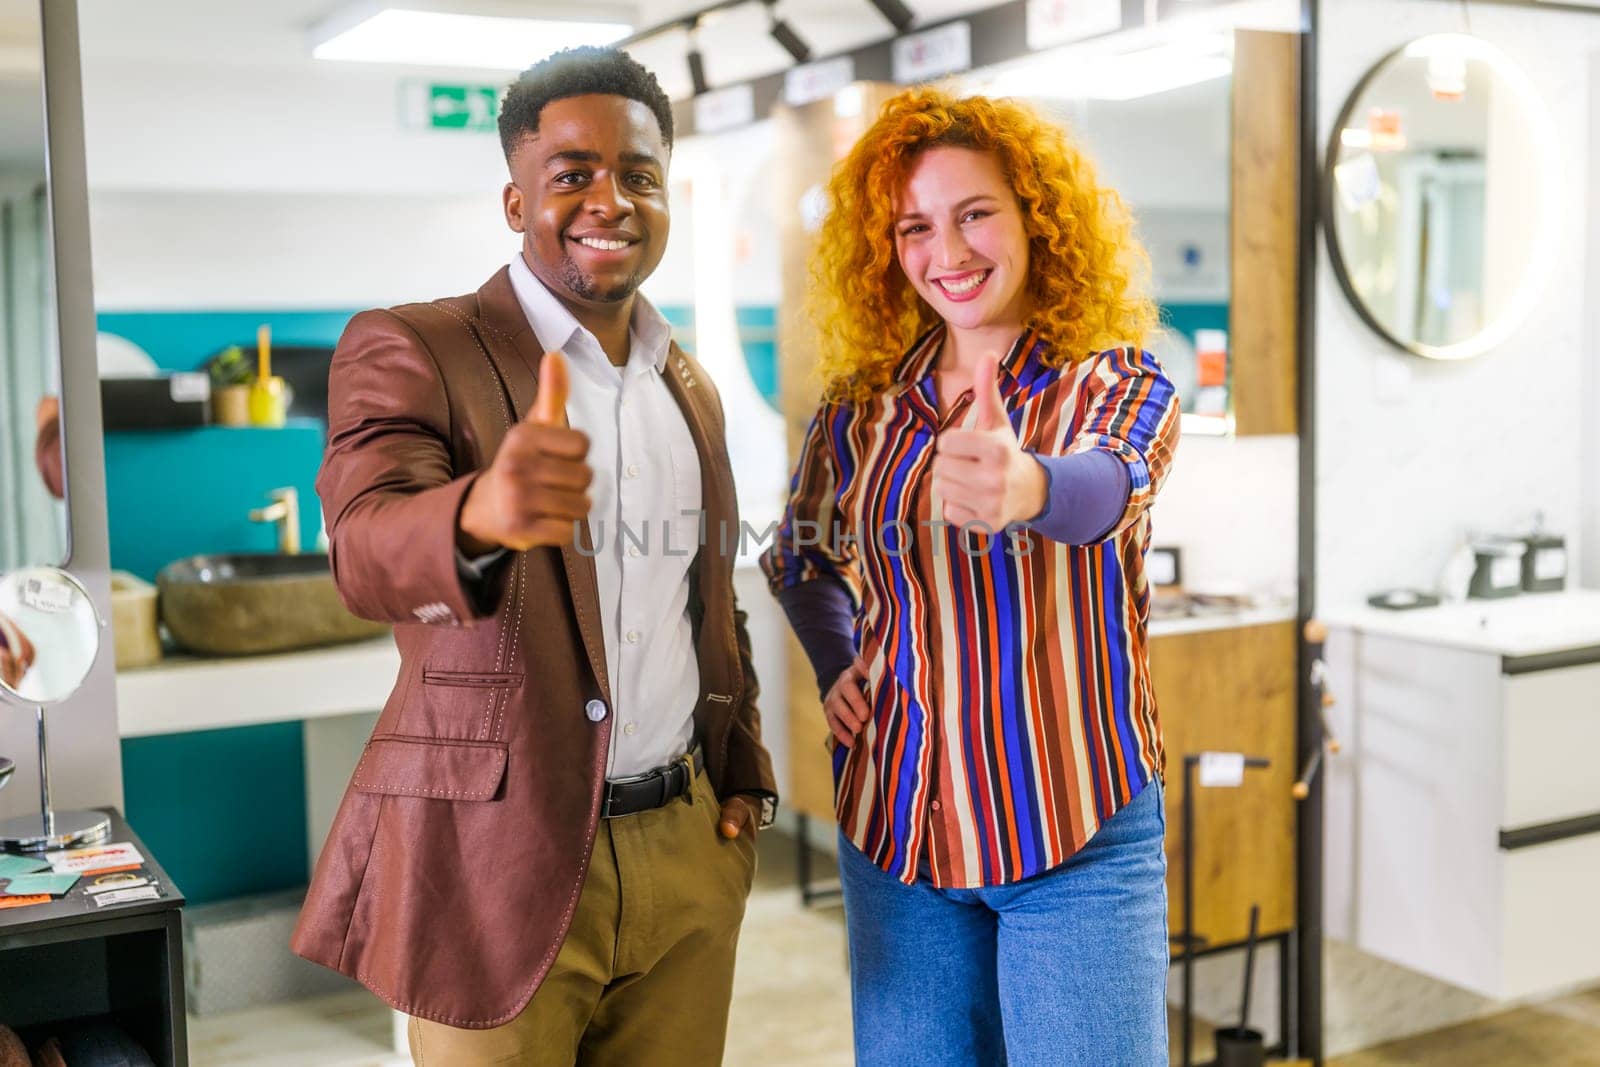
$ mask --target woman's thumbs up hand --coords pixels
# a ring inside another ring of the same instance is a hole
[[[943,503],[943,520],[958,526],[980,526],[993,533],[1013,524],[1030,520],[1044,510],[1048,480],[1040,463],[1020,445],[999,391],[999,360],[992,355],[977,361],[972,388],[973,401],[967,425],[940,433],[933,468],[933,488]]]

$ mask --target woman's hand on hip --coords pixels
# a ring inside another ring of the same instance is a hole
[[[841,672],[827,692],[823,701],[824,714],[833,737],[841,744],[849,746],[870,717],[871,711],[866,692],[868,677],[865,661],[858,656],[852,664]]]
[[[979,360],[973,382],[973,417],[969,426],[940,433],[933,465],[933,488],[943,503],[943,521],[959,526],[980,524],[994,534],[1015,523],[1031,520],[1044,510],[1049,480],[1039,462],[1021,446],[1007,414],[998,387],[998,360],[991,356]]]

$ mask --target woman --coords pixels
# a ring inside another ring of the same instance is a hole
[[[1162,747],[1146,659],[1148,510],[1169,466],[1179,429],[1176,395],[1154,359],[1137,347],[1155,312],[1137,285],[1143,258],[1120,200],[1052,123],[1013,102],[915,88],[894,97],[836,172],[813,266],[825,399],[805,439],[781,532],[762,563],[815,667],[831,732],[858,1064],[1154,1065],[1166,1063],[1165,992],[1167,962]]]

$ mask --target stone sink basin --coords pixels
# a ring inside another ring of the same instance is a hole
[[[231,656],[266,654],[361,640],[388,632],[388,626],[356,618],[344,608],[333,585],[328,555],[232,554],[195,556],[173,562],[162,569],[157,578],[161,618],[173,638],[183,647],[198,654]]]

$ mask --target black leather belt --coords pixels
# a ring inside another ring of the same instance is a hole
[[[658,808],[689,792],[695,778],[702,771],[704,765],[702,748],[697,742],[690,752],[667,765],[646,773],[625,778],[608,780],[601,812],[602,819],[620,817]]]

